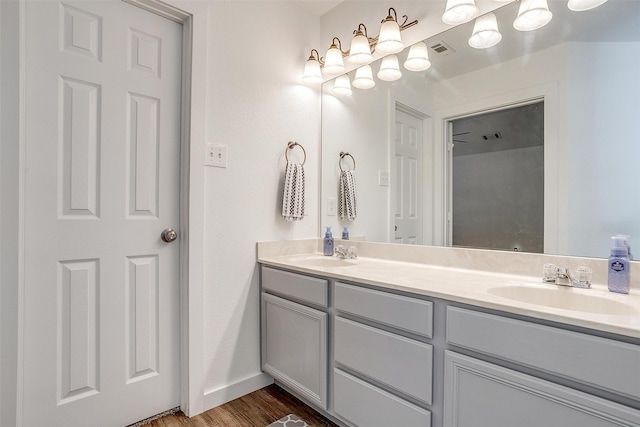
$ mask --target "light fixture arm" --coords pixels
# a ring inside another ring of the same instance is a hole
[[[366,26],[362,23],[360,23],[357,29],[353,31],[354,36],[363,35],[368,39],[369,39]],[[364,33],[361,29],[361,27],[364,28]]]
[[[341,41],[338,37],[334,37],[332,40],[332,44],[331,44],[330,48],[338,48],[342,54],[343,57],[347,56],[349,52],[348,51],[346,52],[342,50]],[[336,39],[337,41],[337,46],[336,43]]]
[[[398,22],[397,14],[396,10],[392,7],[390,7],[388,12],[388,16],[380,22],[383,23],[387,21],[393,21]],[[418,22],[417,20],[412,21],[411,23],[407,24],[408,19],[408,15],[403,15],[404,20],[402,24],[398,23],[401,30],[401,31],[412,26],[416,25]],[[391,16],[392,11],[394,16]]]
[[[319,53],[315,48],[311,50],[308,60],[315,60],[319,62],[322,65],[324,62],[323,58],[321,58]],[[314,54],[315,51],[315,56]]]

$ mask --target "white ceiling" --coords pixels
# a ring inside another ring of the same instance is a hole
[[[300,6],[305,9],[312,13],[313,15],[320,16],[326,13],[345,0],[298,0]]]

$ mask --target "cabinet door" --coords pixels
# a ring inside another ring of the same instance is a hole
[[[445,355],[445,382],[444,427],[500,427],[504,426],[537,427],[543,426],[556,427],[606,427],[621,426],[636,427],[640,425],[640,411],[599,398],[562,386],[476,359],[447,351]]]
[[[326,401],[327,391],[327,314],[317,310],[262,292],[262,360],[263,370],[300,395],[323,409],[327,408]]]

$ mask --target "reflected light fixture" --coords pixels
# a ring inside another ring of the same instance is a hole
[[[456,25],[468,22],[479,15],[479,10],[474,0],[447,0],[445,11],[442,16],[442,21],[447,24],[452,25]]]
[[[383,58],[381,62],[380,68],[377,74],[377,77],[385,81],[393,81],[397,80],[402,76],[402,72],[400,71],[399,66],[398,58],[394,53]]]
[[[366,64],[372,60],[370,41],[368,37],[366,26],[362,22],[354,32],[355,35],[351,42],[351,46],[349,52],[349,60],[355,64]],[[364,32],[360,29],[364,27]]]
[[[567,5],[570,10],[575,11],[586,11],[594,8],[603,4],[608,0],[569,0]]]
[[[345,68],[343,58],[343,54],[340,40],[338,37],[334,37],[331,45],[327,51],[324,62],[324,73],[331,75],[337,75],[345,72]]]
[[[472,34],[468,41],[470,46],[477,49],[485,49],[496,45],[501,41],[502,36],[498,29],[496,15],[491,12],[476,18]]]
[[[428,55],[428,51],[427,46],[424,42],[418,42],[410,47],[409,52],[407,58],[404,63],[404,68],[410,71],[423,71],[428,69],[431,65]]]
[[[335,79],[333,87],[332,92],[338,95],[349,96],[352,94],[351,84],[348,74],[343,74]]]
[[[517,30],[522,31],[530,31],[538,29],[550,22],[552,18],[552,14],[548,7],[547,0],[521,0],[519,10],[516,18],[513,23],[513,27]]]
[[[377,52],[384,54],[391,54],[400,52],[405,47],[401,39],[400,31],[400,26],[397,21],[397,14],[394,8],[389,8],[388,16],[380,22],[382,23],[376,46],[375,48]],[[404,14],[405,22],[407,17]],[[391,16],[392,11],[394,16]]]
[[[369,89],[375,86],[375,82],[373,76],[372,69],[370,65],[364,65],[356,70],[356,73],[353,82],[353,86],[360,89]]]
[[[318,51],[316,49],[312,49],[309,58],[305,63],[304,72],[302,79],[303,82],[310,83],[321,83],[323,80],[320,64],[319,55]]]

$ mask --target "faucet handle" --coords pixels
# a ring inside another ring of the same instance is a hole
[[[575,277],[573,281],[573,286],[576,287],[587,288],[591,288],[592,269],[588,267],[584,266],[580,266],[575,269]]]
[[[552,263],[545,263],[543,266],[542,282],[547,283],[555,283],[556,275],[556,265]]]

